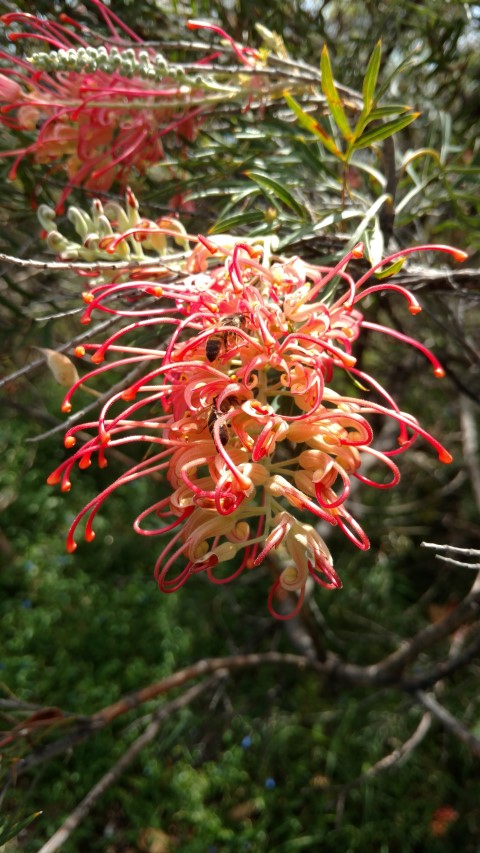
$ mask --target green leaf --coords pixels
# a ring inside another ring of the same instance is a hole
[[[325,44],[322,51],[321,62],[321,82],[322,90],[327,100],[331,114],[340,131],[347,142],[352,138],[352,132],[334,81],[327,45]]]
[[[345,159],[344,155],[337,146],[334,141],[314,118],[304,111],[298,102],[285,90],[283,94],[288,105],[296,116],[300,125],[311,133],[320,140],[327,150],[343,162]]]
[[[375,108],[368,113],[367,121],[366,123],[376,120],[380,120],[393,115],[402,115],[410,111],[411,107],[401,104],[394,104]]]
[[[3,844],[17,835],[40,815],[42,814],[42,811],[38,811],[21,820],[16,822],[8,822],[3,824],[0,828],[0,844]]]
[[[379,40],[374,49],[369,60],[362,87],[362,92],[365,110],[369,112],[374,104],[375,98],[375,90],[380,66],[381,56],[381,40]]]
[[[419,64],[418,50],[414,50],[404,59],[400,63],[391,73],[378,90],[376,100],[379,101],[388,90],[393,79],[410,66]]]
[[[276,197],[284,204],[295,212],[301,219],[310,219],[309,213],[305,207],[297,201],[286,187],[263,173],[248,171],[244,173],[264,190],[272,194]]]
[[[349,239],[348,244],[349,249],[353,248],[364,236],[366,230],[370,222],[377,214],[385,202],[391,200],[391,196],[387,192],[380,195],[370,207],[366,213],[363,213],[361,221]]]
[[[258,222],[263,221],[265,217],[263,211],[250,211],[229,216],[220,219],[208,230],[208,234],[211,235],[228,232],[233,229],[243,225],[249,225]]]
[[[373,266],[380,262],[382,259],[384,248],[384,240],[378,217],[374,218],[372,230],[366,230],[364,234],[365,250],[365,256]]]
[[[406,256],[398,259],[387,267],[381,270],[377,270],[374,274],[375,278],[382,280],[387,278],[399,272],[402,268],[406,260]]]
[[[380,141],[400,131],[414,121],[421,114],[417,112],[410,113],[388,122],[367,132],[362,134],[352,145],[355,150],[369,146],[376,142]]]

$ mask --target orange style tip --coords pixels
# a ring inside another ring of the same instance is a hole
[[[352,249],[352,257],[357,258],[362,258],[364,254],[364,243],[360,243]]]
[[[450,464],[453,460],[453,458],[451,454],[447,451],[443,449],[439,452],[439,461],[440,461],[445,464]]]
[[[70,481],[66,481],[62,484],[61,489],[62,493],[66,493],[70,491],[72,485]]]
[[[434,374],[436,378],[444,378],[445,376],[445,372],[443,368],[441,367],[436,367],[434,370]]]
[[[81,358],[85,356],[86,351],[84,346],[77,346],[79,347],[75,347],[74,352],[75,353],[73,353],[76,357]]]
[[[97,352],[91,356],[91,362],[94,364],[100,364],[104,361],[104,357],[103,353]]]
[[[85,314],[80,318],[80,322],[82,325],[86,325],[90,324],[91,320],[90,316],[89,316]]]
[[[82,293],[82,298],[85,303],[88,304],[92,303],[94,300],[94,295],[90,292],[87,291]]]
[[[413,315],[417,315],[418,314],[422,311],[422,307],[420,305],[412,304],[408,307],[409,312]]]
[[[64,445],[66,449],[70,449],[75,446],[76,442],[76,441],[75,437],[71,436],[66,436],[64,440]]]
[[[128,390],[124,392],[123,392],[121,396],[121,399],[126,402],[130,402],[136,399],[136,392],[135,392]]]
[[[453,253],[453,258],[459,262],[463,262],[468,259],[468,254],[465,252],[461,250],[455,250]]]
[[[77,549],[77,545],[72,539],[71,541],[67,541],[66,547],[67,553],[71,554],[72,553]]]
[[[55,473],[50,474],[46,481],[47,484],[51,486],[56,485],[60,482],[61,478],[60,474],[53,472]]]
[[[66,402],[62,404],[61,409],[62,413],[67,414],[71,412],[72,408],[71,404],[68,402]]]
[[[108,432],[101,432],[100,435],[100,440],[102,445],[107,445],[110,443],[111,439],[111,434]]]
[[[93,541],[95,538],[96,533],[92,530],[90,530],[85,532],[85,541],[89,543]]]
[[[207,238],[199,234],[198,239],[201,244],[204,245],[211,254],[215,254],[218,250],[218,246],[211,241]]]
[[[159,287],[155,287],[152,292],[155,297],[160,298],[164,295],[164,292],[163,288]]]

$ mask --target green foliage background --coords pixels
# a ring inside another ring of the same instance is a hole
[[[327,851],[479,851],[478,758],[436,723],[407,761],[346,791],[345,787],[411,736],[423,713],[413,697],[396,689],[346,689],[311,672],[267,666],[227,677],[163,725],[158,738],[106,794],[64,847],[65,851],[161,851],[158,829],[170,836],[170,848],[192,853]],[[96,541],[67,557],[62,538],[74,514],[115,473],[115,460],[107,471],[84,471],[68,498],[45,486],[45,478],[64,456],[59,434],[37,442],[35,437],[55,423],[62,393],[41,368],[6,385],[1,411],[0,682],[3,696],[86,715],[201,658],[271,650],[300,651],[289,626],[273,623],[266,610],[267,570],[258,570],[230,586],[213,588],[199,575],[175,596],[161,597],[151,576],[156,547],[132,534],[131,521],[145,504],[145,484],[113,497],[98,517]],[[422,448],[402,462],[402,481],[395,493],[364,492],[355,499],[373,548],[363,555],[340,537],[328,541],[345,585],[341,593],[316,593],[318,630],[328,647],[352,663],[370,664],[382,657],[466,594],[472,576],[438,564],[418,546],[422,539],[478,548],[480,524],[463,458],[459,400],[464,394],[477,405],[480,397],[480,372],[471,352],[479,317],[477,281],[458,292],[422,289],[423,320],[407,318],[397,305],[380,299],[371,306],[371,320],[393,324],[429,343],[450,371],[444,383],[435,382],[416,353],[373,340],[364,363],[393,393],[403,410],[415,412],[455,455],[448,469]],[[421,117],[398,136],[397,161],[404,160],[398,185],[395,236],[401,246],[424,240],[451,242],[470,252],[472,268],[478,258],[478,72],[480,49],[478,6],[469,2],[378,2],[165,3],[116,1],[115,9],[143,38],[184,38],[186,17],[216,18],[236,39],[258,43],[255,21],[281,34],[291,55],[318,67],[322,45],[326,39],[337,81],[357,90],[378,36],[384,40],[380,81],[414,49],[415,64],[394,80],[389,98],[421,110]],[[153,172],[136,187],[144,212],[159,216],[179,189],[196,203],[185,224],[191,230],[240,216],[237,233],[276,229],[287,253],[328,259],[352,232],[348,219],[316,233],[314,224],[339,207],[342,183],[338,165],[277,109],[266,113],[259,133],[249,115],[222,117],[204,132],[172,186]],[[41,810],[42,814],[5,849],[33,853],[134,740],[158,705],[157,701],[130,712],[62,757],[37,767],[7,790],[3,805],[9,820]],[[31,360],[31,346],[56,346],[77,333],[76,316],[39,322],[37,318],[78,307],[72,283],[2,267],[0,317],[5,374]],[[36,216],[24,207],[32,187],[39,193],[38,176],[26,163],[16,185],[6,183],[7,164],[2,162],[4,195],[0,249],[11,254],[36,255]],[[479,737],[478,665],[472,662],[445,683],[441,701]],[[260,188],[244,175],[248,169],[266,174],[288,188],[308,213],[303,221],[274,194]],[[380,190],[359,159],[361,181],[351,206],[366,214]],[[459,814],[440,838],[431,833],[435,809],[449,805]],[[27,736],[5,751],[0,769],[5,772],[34,745]],[[50,2],[14,4],[25,11],[52,13]],[[95,21],[91,6],[72,3],[68,12]],[[446,641],[427,654],[430,665],[449,654]],[[1,709],[4,730],[14,721],[11,712]],[[57,188],[46,181],[41,192],[53,198]],[[370,168],[380,168],[382,155],[374,150]],[[407,161],[407,152],[436,151]],[[45,743],[57,732],[45,731]]]

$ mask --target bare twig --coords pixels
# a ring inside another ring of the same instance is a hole
[[[479,446],[477,425],[472,401],[462,396],[460,399],[460,410],[463,444],[463,453],[466,469],[469,475],[472,487],[473,494],[476,502],[478,511],[480,512],[480,471]]]
[[[469,548],[462,548],[446,544],[442,544],[422,542],[421,547],[432,549],[438,552],[442,552],[447,553],[480,558],[480,550]],[[480,570],[480,562],[476,563],[469,563],[457,560],[451,557],[443,556],[437,553],[436,555],[436,559],[452,564],[458,567],[478,571]]]
[[[432,694],[427,694],[420,690],[415,693],[415,696],[421,705],[440,721],[445,728],[467,745],[475,757],[480,758],[480,740],[475,737],[463,724],[440,704]]]
[[[165,263],[175,262],[185,259],[185,253],[183,252],[161,257],[141,258],[125,261],[50,261],[44,260],[26,259],[8,255],[0,252],[0,260],[14,265],[18,267],[24,267],[36,269],[48,272],[55,271],[95,271],[99,270],[112,271],[135,269],[142,267],[165,267]],[[175,269],[174,272],[180,272]]]
[[[340,791],[337,802],[336,815],[336,827],[339,828],[342,820],[346,802],[348,795],[352,789],[361,785],[393,767],[406,761],[415,749],[423,740],[431,727],[432,715],[428,710],[422,717],[417,727],[411,736],[405,742],[374,764],[370,768],[355,779],[344,786]]]
[[[84,418],[86,414],[102,405],[106,401],[132,383],[140,376],[145,369],[148,359],[145,359],[118,382],[97,398],[87,406],[77,411],[66,420],[60,422],[55,426],[45,432],[28,439],[32,442],[38,442],[60,431],[66,431],[74,424]]]
[[[407,691],[414,691],[431,687],[452,674],[475,658],[478,654],[480,649],[480,631],[471,644],[466,648],[449,657],[448,660],[440,662],[436,666],[420,675],[405,679],[402,681],[400,686]]]
[[[61,848],[93,808],[98,800],[111,785],[115,783],[124,771],[129,767],[145,746],[152,742],[157,736],[163,722],[179,710],[185,707],[207,690],[221,677],[221,672],[193,687],[192,687],[180,696],[163,706],[153,715],[152,720],[145,730],[131,745],[121,757],[110,769],[93,787],[68,817],[62,825],[40,849],[38,853],[54,853]]]

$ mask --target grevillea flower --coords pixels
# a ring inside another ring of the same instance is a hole
[[[402,412],[384,387],[356,366],[354,344],[365,329],[380,331],[420,350],[440,377],[444,372],[434,355],[423,345],[393,329],[366,322],[360,309],[365,297],[379,290],[403,296],[412,315],[421,310],[416,298],[400,286],[385,280],[371,282],[373,274],[415,251],[437,250],[463,260],[466,254],[446,246],[424,246],[391,255],[355,280],[346,268],[351,258],[363,255],[359,244],[333,267],[313,265],[297,257],[286,259],[270,256],[267,245],[223,236],[216,241],[182,235],[197,245],[178,263],[176,275],[158,259],[146,272],[113,273],[95,279],[84,297],[87,306],[82,320],[88,323],[93,312],[106,311],[124,323],[103,342],[87,344],[76,350],[77,357],[89,354],[94,367],[75,383],[65,397],[63,411],[70,412],[72,395],[83,385],[120,368],[145,364],[142,373],[122,390],[106,396],[97,420],[69,428],[64,443],[74,451],[48,479],[68,491],[73,469],[88,467],[94,458],[104,467],[110,449],[139,444],[150,451],[82,509],[68,532],[68,550],[74,551],[77,526],[86,517],[85,539],[92,540],[94,516],[114,489],[141,478],[166,481],[170,492],[147,507],[134,522],[135,531],[147,537],[167,537],[154,569],[160,590],[173,593],[193,575],[202,571],[215,583],[226,583],[266,561],[279,567],[268,598],[270,611],[281,618],[274,607],[277,594],[296,594],[295,613],[301,608],[308,578],[328,589],[341,587],[330,552],[314,525],[321,521],[337,527],[361,550],[369,547],[368,537],[347,507],[352,479],[383,490],[397,485],[400,474],[394,458],[407,450],[420,435],[435,449],[442,463],[452,461],[448,451],[410,415]],[[178,225],[142,219],[126,230],[98,239],[98,249],[117,257],[128,257],[132,240],[148,247],[179,236]],[[387,417],[397,425],[398,445],[382,452],[374,448],[370,415]],[[162,350],[134,345],[128,341],[150,327],[165,326],[169,337]],[[385,475],[373,481],[362,467],[362,461],[372,459],[385,468]],[[358,380],[351,395],[334,389],[342,372]],[[76,449],[77,432],[91,430],[91,438]],[[372,388],[379,402],[361,398],[358,389]]]
[[[0,52],[5,64],[0,75],[0,122],[14,133],[33,136],[30,143],[1,154],[15,157],[10,173],[12,180],[16,176],[19,163],[28,155],[36,163],[67,171],[68,181],[59,202],[59,209],[74,186],[82,186],[99,191],[107,191],[114,181],[127,182],[135,168],[141,174],[147,168],[165,159],[164,138],[191,142],[195,139],[213,95],[202,84],[200,74],[205,58],[198,64],[198,70],[188,76],[180,66],[169,65],[164,57],[149,48],[99,0],[91,0],[101,13],[112,34],[98,48],[99,38],[66,15],[61,15],[58,22],[20,12],[9,13],[0,18],[5,25],[23,26],[26,30],[12,32],[9,37],[14,42],[33,39],[49,49],[49,53],[38,53],[28,60]],[[240,47],[228,39],[236,56],[249,66],[253,61],[254,50]],[[191,22],[192,28],[212,26]]]

